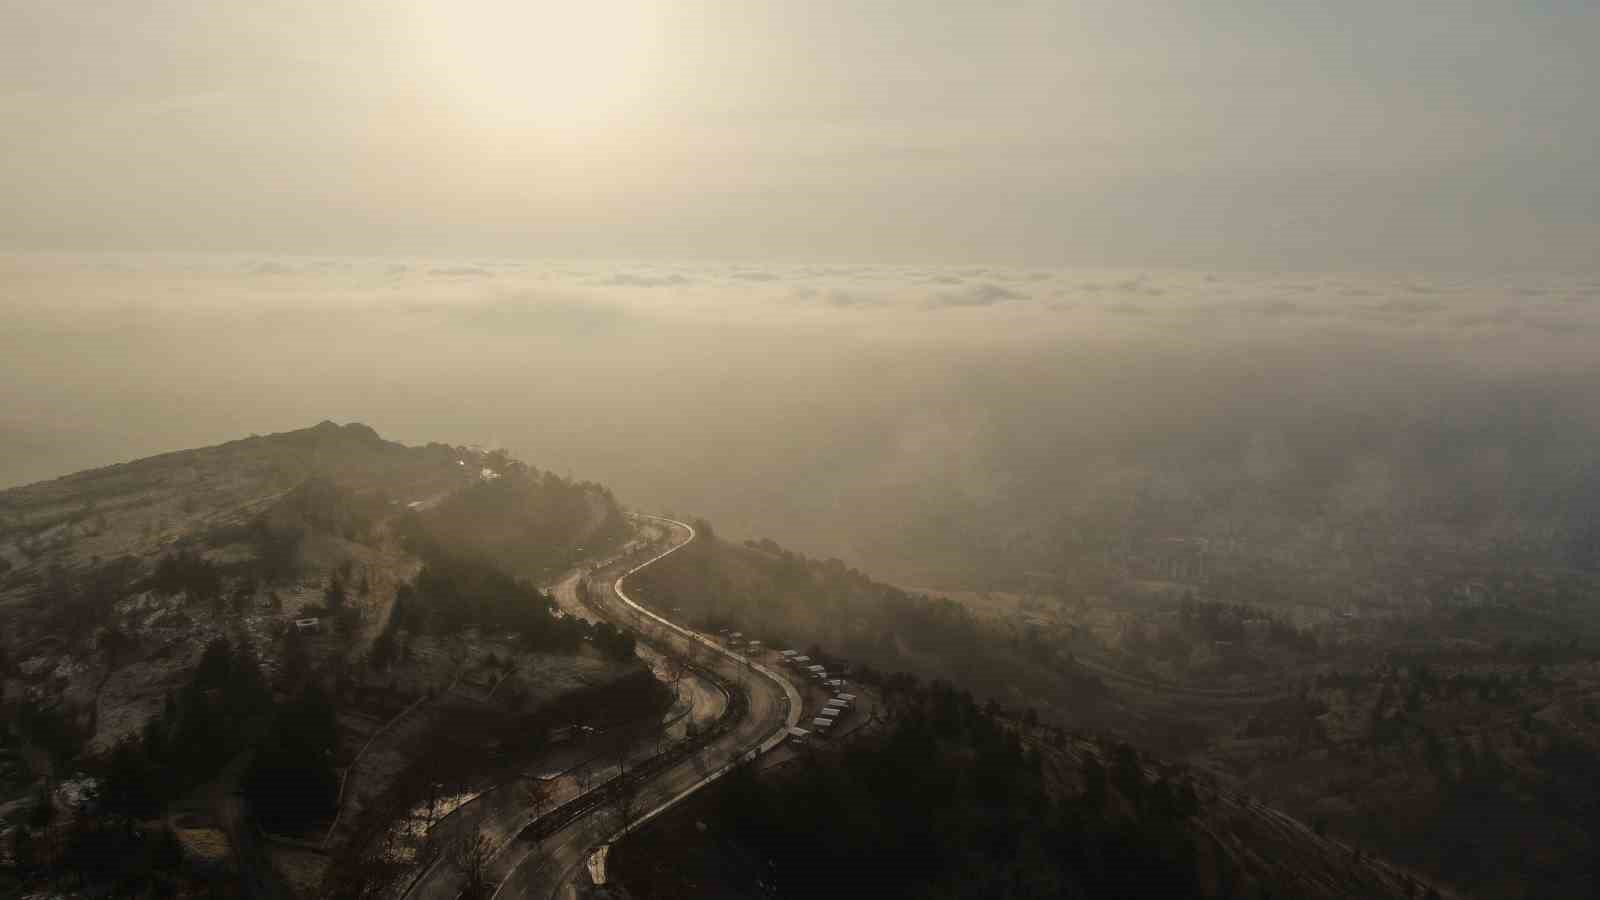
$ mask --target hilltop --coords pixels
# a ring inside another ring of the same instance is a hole
[[[323,422],[311,428],[238,440],[211,447],[180,451],[87,471],[0,492],[0,574],[5,575],[5,597],[12,598],[43,570],[56,566],[71,568],[124,556],[143,557],[179,542],[197,540],[252,521],[311,480],[327,483],[360,502],[345,521],[321,523],[348,540],[355,530],[386,514],[392,507],[427,508],[459,489],[493,479],[514,468],[527,469],[500,451],[433,443],[416,448],[384,440],[369,425]],[[596,485],[582,485],[582,492],[607,503],[610,495]]]
[[[333,854],[360,861],[441,784],[465,784],[538,748],[551,717],[638,715],[661,705],[662,691],[617,629],[564,616],[538,586],[588,553],[614,551],[631,533],[609,490],[542,472],[499,451],[437,443],[415,448],[385,440],[366,425],[325,422],[309,428],[157,456],[0,492],[0,678],[6,727],[0,734],[0,857],[13,859],[24,879],[184,894],[196,873],[236,867],[248,881],[317,880]],[[249,821],[323,850],[297,860],[286,846],[260,852],[232,791],[249,797]],[[201,869],[173,868],[163,841],[174,835]],[[486,755],[483,749],[515,735],[515,749]],[[389,859],[379,877],[405,868]]]

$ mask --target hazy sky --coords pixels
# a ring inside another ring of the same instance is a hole
[[[0,0],[0,248],[526,257],[815,259],[1291,269],[1591,269],[1600,255],[1600,5],[1592,2],[1301,2],[858,2],[729,0],[285,0],[245,3],[192,0]]]

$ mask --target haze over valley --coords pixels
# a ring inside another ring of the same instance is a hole
[[[1590,351],[1600,319],[1600,282],[1580,277],[1351,276],[824,265],[459,263],[235,257],[137,258],[9,257],[5,376],[15,388],[5,424],[4,479],[17,483],[138,456],[346,414],[407,440],[451,439],[502,447],[562,472],[600,479],[637,504],[706,513],[731,533],[769,537],[921,587],[982,587],[1006,582],[1008,569],[1053,572],[1065,518],[1123,541],[1138,527],[1168,538],[1242,539],[1269,555],[1326,554],[1381,527],[1458,546],[1531,545],[1556,556],[1578,548],[1597,488],[1591,462],[1600,381]],[[1141,504],[1161,509],[1162,521],[1133,524]]]

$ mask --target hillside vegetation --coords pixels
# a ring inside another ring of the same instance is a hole
[[[1425,608],[1346,609],[1321,615],[1270,603],[1222,602],[1202,586],[1160,585],[1118,596],[966,593],[926,597],[884,585],[836,561],[809,559],[764,540],[735,544],[712,536],[636,576],[640,597],[706,628],[738,630],[776,646],[791,646],[860,679],[898,671],[950,681],[1041,722],[1112,736],[1215,777],[1226,790],[1257,796],[1350,846],[1391,859],[1480,897],[1539,897],[1528,885],[1547,884],[1559,895],[1584,895],[1593,889],[1600,727],[1600,646],[1592,638],[1595,619],[1581,601],[1582,583],[1538,573],[1485,578],[1476,592],[1447,596]]]
[[[366,426],[324,423],[313,428],[156,457],[0,493],[0,713],[0,846],[13,884],[166,896],[219,890],[218,865],[260,885],[280,877],[250,836],[255,828],[323,843],[356,861],[421,791],[416,785],[466,784],[537,749],[565,697],[606,697],[615,708],[647,712],[663,702],[661,690],[635,657],[630,635],[561,615],[533,580],[566,566],[588,547],[602,554],[626,538],[626,523],[609,491],[539,471],[501,453],[437,444],[413,448],[385,441]],[[509,750],[485,756],[482,742],[492,737]],[[405,726],[385,735],[384,724],[404,715]],[[185,849],[174,856],[168,843],[176,833]],[[224,799],[237,790],[243,808]]]
[[[1110,698],[1104,686],[1095,676],[1049,646],[1018,641],[954,601],[911,594],[878,582],[836,560],[814,560],[765,540],[737,544],[718,539],[706,523],[698,523],[702,538],[635,577],[635,583],[645,600],[712,632],[728,625],[758,636],[772,646],[791,646],[845,658],[875,669],[949,680],[981,695],[1018,706],[1073,707],[1079,717],[1103,708]]]
[[[800,897],[836,894],[845,884],[853,894],[886,898],[1125,898],[1164,897],[1241,898],[1438,898],[1445,894],[1408,873],[1317,834],[1287,817],[1223,790],[1203,775],[1146,758],[1128,745],[1097,741],[1009,719],[948,684],[896,677],[882,683],[892,710],[889,728],[837,746],[822,746],[767,774],[747,766],[689,807],[620,846],[615,865],[629,894],[643,900],[671,897]]]

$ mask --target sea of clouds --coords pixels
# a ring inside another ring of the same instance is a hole
[[[1120,442],[1213,431],[1243,448],[1303,444],[1303,418],[1391,417],[1396,434],[1431,417],[1483,416],[1482,405],[1528,404],[1571,421],[1575,441],[1592,432],[1600,393],[1600,278],[1542,275],[1494,277],[883,265],[375,259],[218,256],[17,255],[0,258],[0,378],[9,386],[0,416],[0,484],[17,484],[153,453],[334,420],[363,420],[394,440],[500,444],[544,468],[611,483],[628,503],[712,514],[735,533],[766,534],[857,561],[877,558],[859,522],[905,515],[920,484],[937,484],[978,504],[1010,502],[1051,454],[1082,461]]]

